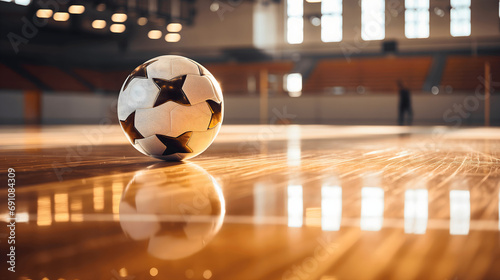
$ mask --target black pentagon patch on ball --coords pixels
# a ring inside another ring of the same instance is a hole
[[[156,135],[159,140],[166,146],[166,148],[162,155],[171,155],[177,153],[190,153],[194,151],[187,145],[191,137],[192,133],[193,132],[189,131],[182,134],[177,137],[171,137],[163,135],[157,134]]]
[[[214,127],[222,121],[222,112],[221,114],[222,108],[222,102],[220,103],[218,103],[212,100],[206,100],[207,104],[208,104],[212,114],[211,115],[211,119],[209,124],[208,129],[210,129]]]
[[[144,138],[142,134],[136,129],[135,124],[135,111],[129,115],[125,121],[120,120],[120,123],[123,129],[131,141],[135,144],[135,140],[138,139],[142,139]]]
[[[153,63],[157,61],[157,60],[158,59],[154,60],[144,63],[133,70],[129,76],[127,78],[124,85],[123,91],[125,90],[131,81],[135,78],[148,78],[147,72],[146,68]]]
[[[159,89],[160,90],[157,98],[153,107],[155,107],[165,103],[171,101],[184,105],[191,105],[187,97],[183,91],[182,88],[186,79],[187,75],[183,75],[169,80],[166,80],[157,78],[153,78],[154,82]]]

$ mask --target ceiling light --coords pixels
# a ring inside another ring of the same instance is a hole
[[[104,20],[94,20],[92,23],[92,27],[96,29],[102,29],[106,27],[106,21]]]
[[[117,13],[113,14],[111,18],[113,22],[125,22],[127,19],[127,15],[123,13]]]
[[[70,14],[81,14],[85,11],[85,7],[82,5],[71,5],[68,10]]]
[[[120,33],[124,32],[126,28],[124,24],[112,24],[110,27],[110,31],[114,33]]]
[[[148,19],[145,17],[139,17],[137,21],[138,25],[143,26],[147,24],[148,23]]]
[[[70,15],[68,13],[64,12],[56,12],[58,13],[54,13],[53,18],[56,21],[67,21],[69,19]]]
[[[53,13],[53,11],[49,9],[40,9],[36,12],[36,16],[39,18],[48,18],[52,17]]]
[[[148,37],[151,39],[160,39],[162,36],[162,32],[159,30],[150,30],[148,33]]]
[[[181,38],[180,34],[176,33],[168,33],[165,37],[165,41],[170,42],[176,42],[180,41]]]
[[[182,25],[179,23],[171,23],[167,25],[167,31],[172,32],[180,32],[182,29]]]

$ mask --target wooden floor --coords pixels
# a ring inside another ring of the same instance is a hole
[[[0,127],[0,149],[2,181],[0,211],[2,217],[0,242],[4,261],[7,250],[5,223],[9,218],[7,210],[7,170],[10,166],[16,170],[16,273],[7,272],[6,262],[2,261],[1,279],[114,279],[249,279],[321,279],[500,279],[499,189],[500,175],[500,129],[472,128],[455,130],[441,127],[341,126],[224,126],[215,142],[205,153],[185,163],[166,163],[144,156],[131,147],[117,126]]]

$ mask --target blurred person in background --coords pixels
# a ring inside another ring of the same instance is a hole
[[[402,80],[398,80],[397,83],[399,94],[398,118],[398,124],[401,125],[405,125],[405,118],[406,120],[407,125],[411,125],[412,124],[413,116],[413,112],[411,102],[411,95],[410,91],[405,85]],[[407,118],[404,117],[407,115]]]

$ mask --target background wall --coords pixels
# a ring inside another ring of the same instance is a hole
[[[397,124],[397,96],[393,92],[388,94],[305,97],[292,98],[288,97],[270,97],[269,102],[269,123],[283,122],[285,118],[292,123],[349,124]],[[44,93],[42,101],[42,123],[49,124],[72,123],[98,123],[103,120],[116,122],[116,96],[90,94],[86,93]],[[413,96],[414,124],[425,125],[483,125],[484,119],[484,103],[472,93],[457,93],[450,95],[434,95],[427,93],[415,93]],[[225,123],[259,123],[259,99],[254,97],[239,97],[230,95],[225,97]],[[23,123],[24,102],[21,94],[17,92],[0,92],[1,123]],[[500,125],[500,107],[500,96],[493,95],[491,101],[491,119],[492,125]],[[443,116],[448,111],[447,119]]]
[[[20,124],[24,123],[24,95],[22,91],[1,91],[0,96],[0,124]]]
[[[423,39],[406,39],[404,31],[404,0],[386,0],[385,40],[397,40],[399,52],[414,52],[459,49],[470,49],[473,53],[477,47],[491,47],[492,42],[498,42],[500,31],[499,17],[498,13],[499,3],[495,0],[480,0],[472,1],[471,8],[471,36],[465,37],[451,37],[450,32],[450,26],[449,1],[435,0],[430,0],[430,37]],[[279,37],[279,42],[275,45],[275,49],[293,51],[300,51],[313,54],[343,54],[346,48],[352,50],[357,54],[378,52],[381,48],[380,41],[362,41],[361,36],[361,12],[360,1],[349,1],[343,0],[343,38],[341,42],[321,43],[321,27],[312,25],[310,21],[306,18],[304,22],[304,43],[297,45],[288,45],[283,35]],[[321,15],[321,3],[305,3],[304,10],[304,15]],[[285,24],[284,20],[279,19],[276,34],[284,34]],[[285,4],[281,3],[278,9],[282,13],[277,18],[286,18],[285,9]],[[445,10],[443,17],[436,15],[434,8]]]
[[[304,43],[297,45],[290,45],[285,41],[286,1],[275,3],[271,1],[224,1],[217,1],[220,5],[219,11],[210,12],[211,1],[197,1],[199,12],[193,26],[185,26],[181,32],[182,40],[174,44],[169,44],[162,40],[150,40],[146,37],[149,29],[142,27],[134,29],[133,38],[128,47],[130,52],[138,52],[157,51],[163,47],[174,53],[178,52],[191,55],[217,58],[225,49],[257,47],[276,57],[293,52],[301,52],[302,54],[327,55],[343,54],[346,48],[355,50],[356,54],[380,52],[381,48],[381,41],[361,41],[361,12],[360,1],[343,0],[343,42],[325,43],[321,41],[321,27],[312,25],[308,16],[321,15],[321,3],[304,3]],[[404,0],[386,0],[385,40],[397,40],[401,52],[471,49],[474,53],[475,48],[490,47],[500,42],[500,24],[498,12],[499,4],[497,0],[474,0],[471,5],[471,37],[451,37],[450,32],[450,2],[446,0],[430,0],[430,37],[423,39],[406,39],[404,32]],[[438,16],[434,11],[434,7],[443,10],[445,14]],[[270,3],[263,6],[263,2]]]

